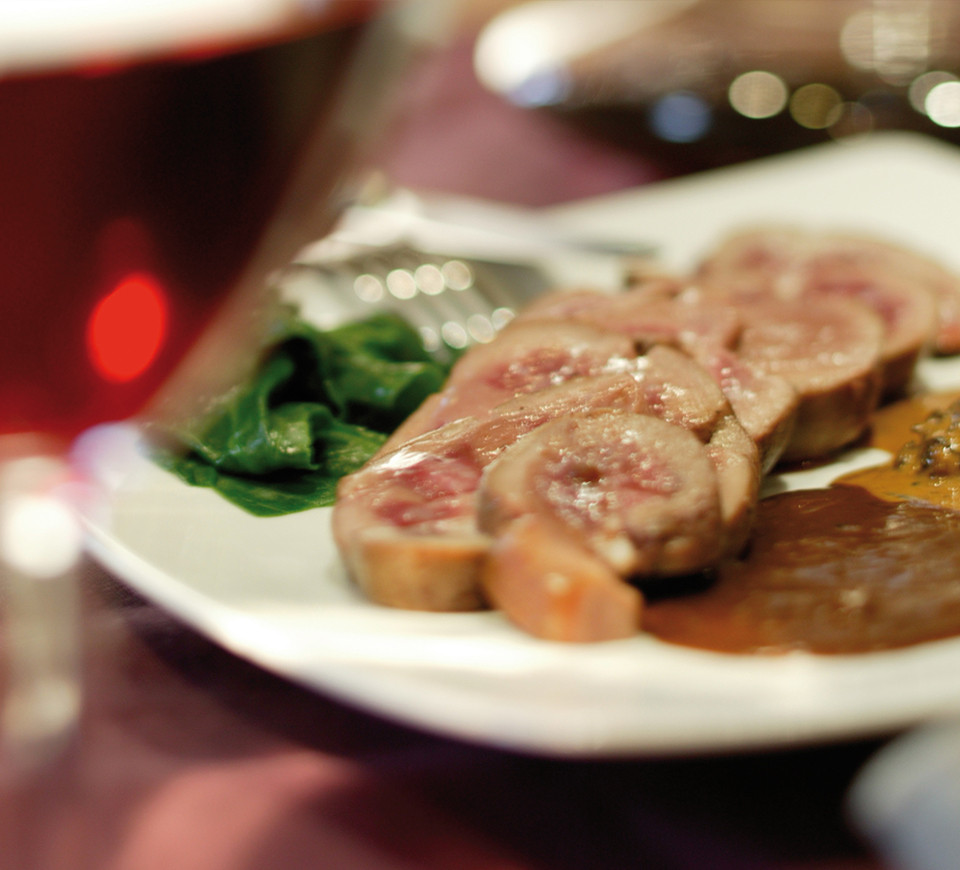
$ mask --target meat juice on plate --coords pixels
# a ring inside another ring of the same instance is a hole
[[[142,408],[197,339],[228,295],[246,283],[264,280],[265,258],[265,230],[280,209],[286,184],[297,178],[300,214],[286,214],[297,231],[320,233],[333,218],[325,207],[352,145],[331,128],[347,74],[375,5],[359,0],[316,6],[322,11],[290,18],[264,35],[201,36],[185,48],[160,45],[133,59],[115,46],[71,57],[68,64],[17,60],[0,70],[0,396],[0,434],[31,431],[70,437],[95,422],[127,417]],[[277,236],[267,257],[288,256],[308,238]],[[296,227],[296,218],[310,216],[312,226]]]

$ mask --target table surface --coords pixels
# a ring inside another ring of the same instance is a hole
[[[672,759],[564,760],[526,756],[444,739],[379,719],[279,679],[226,652],[133,593],[91,561],[82,565],[88,688],[82,738],[45,783],[1,808],[22,838],[43,851],[43,870],[76,870],[81,854],[95,870],[298,870],[302,868],[357,868],[361,870],[575,870],[579,868],[711,868],[785,870],[878,870],[880,863],[850,831],[842,806],[851,777],[885,741],[873,740],[750,754]],[[533,205],[545,205],[657,180],[660,171],[647,160],[582,139],[557,122],[502,105],[470,80],[468,47],[460,46],[422,69],[404,92],[406,116],[377,158],[397,182]],[[12,864],[9,850],[1,851],[2,870],[27,870]]]
[[[706,758],[614,760],[562,760],[521,755],[426,734],[369,715],[274,677],[226,652],[135,595],[94,564],[83,565],[89,692],[81,744],[65,761],[43,818],[62,837],[67,859],[76,857],[75,825],[83,831],[91,867],[124,870],[296,870],[316,867],[367,870],[573,870],[584,868],[860,870],[879,867],[844,823],[843,800],[850,779],[881,742],[868,741]],[[56,856],[57,840],[43,839]],[[49,868],[74,868],[66,859]]]

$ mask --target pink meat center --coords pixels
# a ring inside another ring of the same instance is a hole
[[[552,384],[562,383],[576,376],[589,375],[598,368],[598,363],[592,355],[560,348],[547,348],[536,350],[493,369],[486,378],[487,384],[495,389],[516,394],[536,391]]]
[[[894,327],[897,323],[903,309],[903,304],[872,281],[865,278],[832,279],[826,278],[815,282],[812,286],[813,291],[845,296],[862,301],[877,313],[887,328]]]
[[[544,473],[537,476],[535,484],[539,497],[549,504],[561,521],[578,528],[596,528],[628,513],[634,506],[656,499],[667,497],[678,491],[682,483],[678,476],[661,458],[650,454],[640,455],[632,451],[622,457],[610,451],[594,459],[564,455],[548,460]]]
[[[391,493],[377,502],[375,512],[378,517],[398,527],[425,526],[424,531],[430,531],[435,524],[465,517],[472,517],[474,512],[473,502],[482,470],[470,454],[454,455],[425,455],[409,465],[391,469]]]

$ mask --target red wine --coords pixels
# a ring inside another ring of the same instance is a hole
[[[96,422],[125,418],[141,409],[200,335],[223,300],[244,277],[308,142],[327,132],[329,147],[308,175],[310,188],[297,193],[315,203],[329,198],[350,150],[329,126],[370,9],[368,4],[352,0],[331,6],[331,22],[282,41],[200,51],[129,62],[79,64],[70,69],[0,72],[0,433],[39,431],[69,437]]]

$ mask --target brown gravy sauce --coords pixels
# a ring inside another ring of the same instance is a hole
[[[895,648],[960,634],[960,474],[933,476],[887,465],[849,475],[828,489],[783,493],[761,501],[750,547],[741,558],[724,563],[707,589],[684,595],[650,599],[645,610],[644,630],[668,642],[723,652],[762,654],[804,650],[817,653],[857,653]],[[877,413],[869,444],[895,453],[914,436],[912,427],[934,410],[947,407],[959,394],[915,397],[886,407]]]

